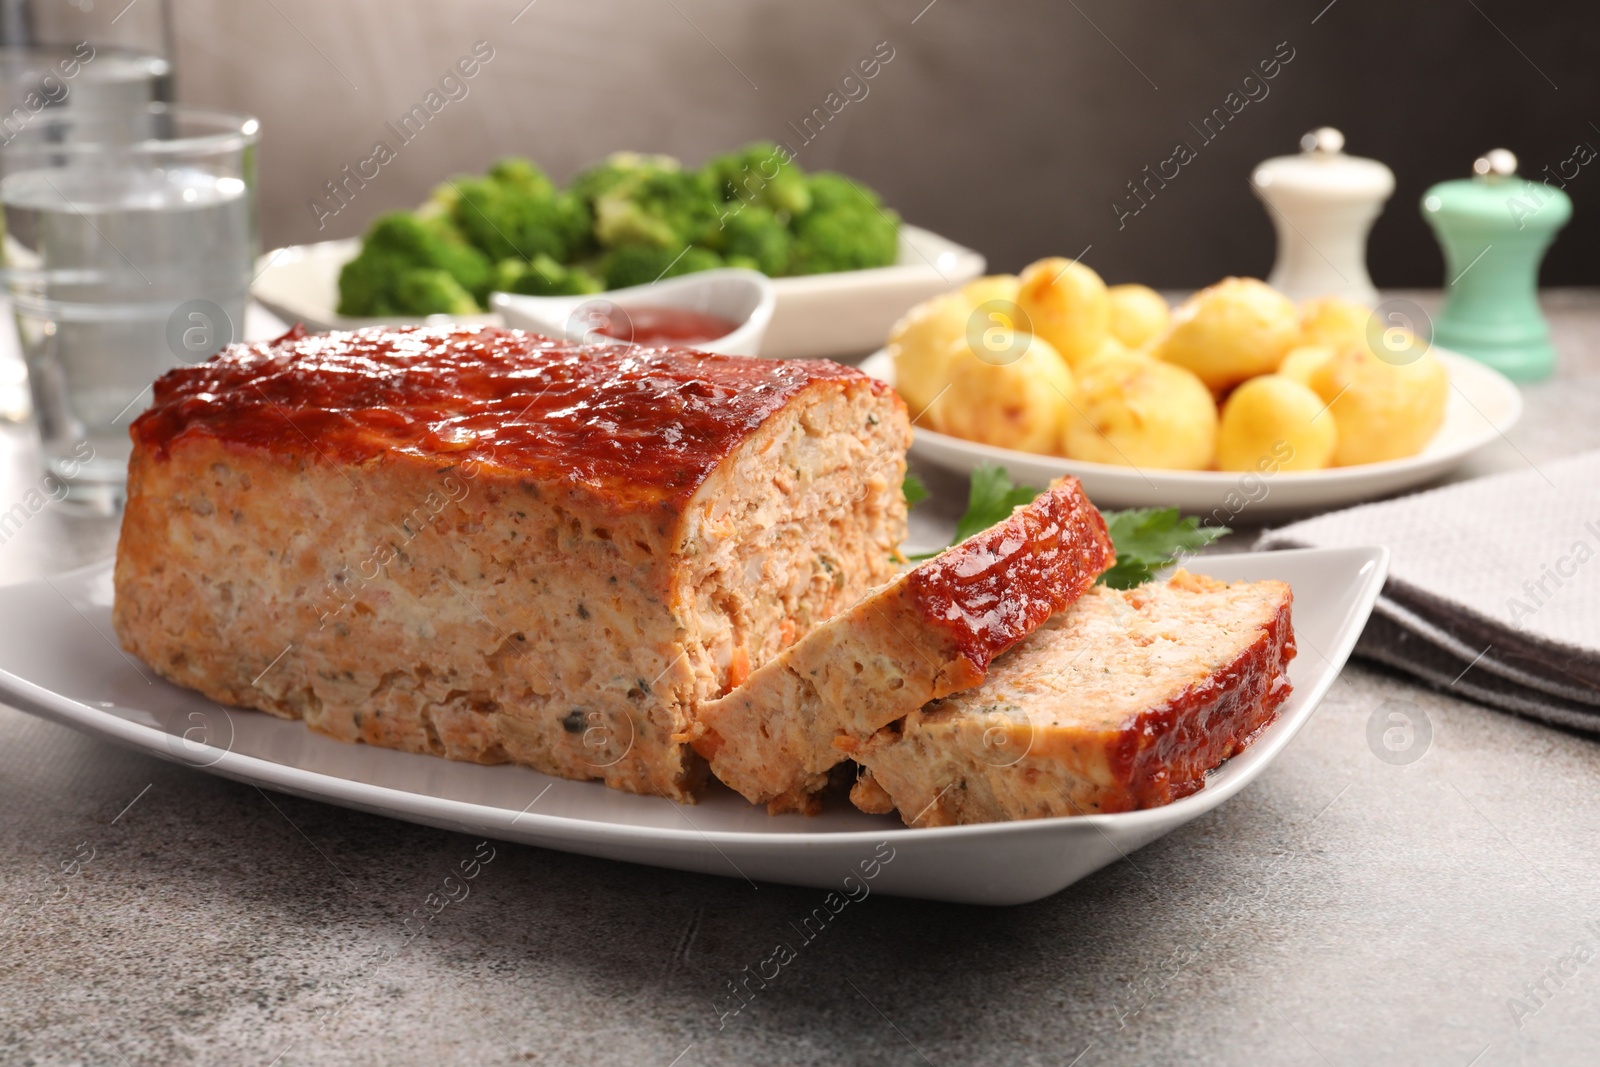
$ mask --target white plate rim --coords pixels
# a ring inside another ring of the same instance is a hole
[[[831,830],[807,833],[655,827],[507,809],[364,782],[223,749],[211,763],[180,759],[170,749],[172,734],[81,703],[0,667],[0,698],[19,708],[162,759],[240,781],[271,786],[284,792],[434,825],[473,824],[503,833],[525,818],[525,829],[507,839],[522,840],[529,830],[544,828],[544,840],[697,849],[705,845],[796,851],[874,844],[889,834],[895,839],[934,843],[1003,835],[1050,834],[1070,826],[1134,835],[1196,818],[1240,792],[1270,765],[1316,711],[1350,655],[1383,584],[1389,564],[1388,548],[1373,546],[1361,548],[1295,549],[1201,557],[1188,562],[1193,571],[1205,574],[1207,560],[1249,565],[1250,557],[1301,558],[1350,558],[1366,577],[1348,614],[1357,624],[1345,627],[1335,648],[1315,651],[1328,665],[1289,716],[1279,716],[1245,751],[1228,762],[1236,771],[1186,797],[1158,807],[1129,812],[924,828],[888,825],[870,830]],[[0,597],[43,585],[86,579],[112,566],[109,560],[58,575],[0,589]]]

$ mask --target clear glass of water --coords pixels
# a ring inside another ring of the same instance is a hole
[[[11,129],[35,116],[44,108],[67,107],[96,108],[137,107],[166,100],[171,80],[170,63],[157,54],[85,41],[74,44],[0,45],[0,120],[7,120]],[[0,122],[0,137],[7,135],[7,122]]]
[[[114,510],[124,500],[130,421],[149,404],[152,381],[172,366],[201,361],[240,336],[258,246],[256,152],[259,124],[251,117],[164,104],[103,109],[69,108],[41,112],[8,140],[0,140],[0,204],[5,222],[0,268],[16,317],[48,478],[65,487],[65,498],[97,510]]]

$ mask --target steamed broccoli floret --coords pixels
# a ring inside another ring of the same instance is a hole
[[[841,174],[834,172],[820,171],[808,175],[808,187],[812,197],[812,207],[820,212],[845,207],[859,209],[873,209],[881,206],[881,200],[875,192],[863,185]]]
[[[883,266],[897,260],[899,217],[883,208],[877,196],[835,173],[804,174],[783,149],[770,143],[756,143],[712,160],[702,170],[686,171],[672,157],[620,152],[581,173],[563,193],[529,160],[508,157],[495,163],[483,177],[460,177],[438,187],[418,212],[383,215],[368,230],[360,253],[340,274],[340,314],[365,317],[479,311],[491,289],[537,295],[575,295],[598,291],[601,279],[614,289],[731,264],[774,275],[823,273]]]
[[[527,159],[518,157],[506,157],[493,164],[489,169],[487,177],[491,180],[539,199],[545,199],[555,196],[558,190],[544,172]]]
[[[711,159],[703,169],[714,190],[726,202],[738,201],[793,215],[803,214],[811,207],[811,195],[805,175],[787,151],[770,142],[754,142],[736,151]]]
[[[524,158],[508,157],[494,163],[484,177],[458,178],[437,187],[424,211],[443,211],[471,243],[495,261],[514,255],[526,259],[545,254],[562,261],[580,252],[588,241],[592,220],[585,205],[576,198],[560,192],[540,169]]]
[[[398,312],[393,292],[400,273],[409,268],[391,257],[371,254],[365,251],[344,265],[339,274],[339,299],[336,310],[341,316],[370,317],[392,315]]]
[[[792,275],[812,274],[865,269],[890,265],[898,259],[898,219],[891,213],[888,219],[875,215],[869,218],[848,212],[812,213],[801,220],[805,225],[797,224],[793,251],[787,271]]]
[[[608,290],[650,283],[662,278],[678,276],[720,267],[725,264],[715,252],[699,247],[660,248],[646,245],[628,245],[612,250],[601,262],[601,271]]]
[[[431,268],[415,268],[404,271],[399,277],[395,291],[397,305],[406,313],[419,315],[434,314],[469,315],[481,310],[472,296],[446,270]]]
[[[413,212],[419,218],[429,220],[440,220],[449,221],[459,200],[459,193],[452,182],[444,182],[431,189],[428,199]]]
[[[585,269],[575,266],[564,266],[547,256],[540,255],[530,262],[513,259],[504,260],[497,267],[496,290],[538,296],[583,295],[601,291],[603,287],[600,281]]]
[[[369,227],[363,239],[362,251],[389,254],[423,264],[436,253],[440,237],[439,231],[434,223],[407,212],[394,212],[377,217]]]
[[[420,269],[445,271],[470,300],[482,298],[488,291],[493,268],[484,256],[465,242],[441,220],[422,218],[403,212],[380,216],[369,228],[358,256],[341,270],[339,314],[358,316],[431,313],[431,308],[412,307],[400,291],[400,281],[407,272]]]
[[[722,267],[726,264],[716,252],[702,247],[690,247],[685,253],[667,272],[663,277],[674,277]]]
[[[568,192],[592,207],[596,200],[621,182],[639,175],[674,172],[681,170],[681,164],[675,158],[664,155],[653,155],[630,152],[617,152],[595,165],[579,173],[568,186]]]
[[[719,210],[703,175],[690,171],[638,173],[614,185],[597,199],[594,206],[595,234],[602,245],[609,247],[638,244],[677,249],[696,241],[717,223]]]
[[[495,292],[512,292],[516,291],[514,287],[528,266],[527,262],[516,257],[508,257],[495,264],[491,290]]]
[[[811,210],[793,220],[794,242],[788,268],[789,274],[810,274],[888,266],[898,260],[899,216],[882,205],[877,195],[840,175],[822,172],[810,176]]]
[[[493,265],[487,256],[467,242],[464,236],[445,220],[441,219],[432,227],[439,238],[431,265],[446,271],[481,304],[486,301],[492,279]]]
[[[782,275],[787,267],[793,241],[786,218],[762,207],[730,203],[718,226],[706,232],[704,243],[723,255],[730,266],[746,266],[772,276]]]
[[[528,260],[543,253],[562,262],[576,254],[587,240],[591,223],[588,210],[580,200],[565,193],[555,193],[546,181],[543,187],[488,177],[458,179],[453,183],[458,195],[450,217],[473,244],[495,262],[514,255]]]

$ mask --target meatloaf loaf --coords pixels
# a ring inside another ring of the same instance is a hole
[[[984,685],[929,705],[880,731],[854,754],[863,770],[851,795],[858,807],[878,814],[897,809],[909,825],[924,826],[1125,811],[1162,805],[1202,789],[1206,773],[1245,747],[1272,720],[1290,691],[1286,666],[1295,653],[1289,586],[1275,581],[1227,584],[1179,570],[1168,582],[1122,591],[1098,587],[995,662]]]
[[[1002,521],[912,569],[810,633],[728,695],[699,709],[694,746],[709,759],[714,775],[753,802],[767,804],[771,811],[810,810],[831,769],[881,728],[934,700],[980,683],[992,660],[1083,594],[1115,559],[1104,521],[1075,478],[1067,477]]]
[[[627,346],[584,347],[499,328],[382,329],[314,336],[297,330],[273,342],[237,347],[157,381],[153,406],[133,423],[128,499],[115,570],[114,627],[124,646],[169,679],[221,701],[299,720],[332,737],[481,763],[508,762],[643,793],[690,799],[706,768],[682,740],[698,705],[728,690],[818,624],[891,577],[906,518],[901,486],[910,431],[903,403],[884,385],[834,362],[781,362]]]

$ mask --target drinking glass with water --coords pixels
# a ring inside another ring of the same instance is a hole
[[[259,125],[254,118],[157,103],[139,108],[46,110],[0,147],[0,206],[4,212],[3,277],[14,307],[48,474],[66,485],[66,498],[98,508],[115,508],[123,498],[129,452],[128,424],[150,401],[150,385],[167,368],[207,358],[240,335],[257,248],[255,150]]]

